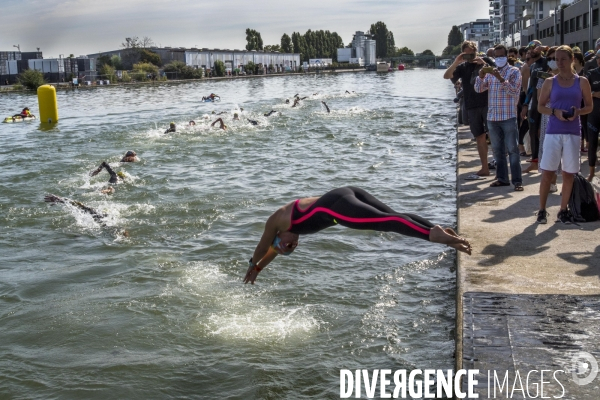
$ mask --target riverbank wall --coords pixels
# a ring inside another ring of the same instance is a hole
[[[543,395],[583,400],[597,398],[600,391],[600,375],[588,384],[581,385],[572,373],[577,360],[583,360],[590,355],[600,363],[600,222],[566,225],[554,222],[560,207],[560,190],[562,179],[558,178],[559,192],[550,194],[547,209],[550,214],[546,225],[537,224],[535,214],[539,207],[539,190],[540,174],[523,174],[524,192],[515,192],[513,186],[490,188],[494,175],[480,180],[466,180],[467,176],[478,171],[481,165],[468,126],[458,128],[457,163],[457,223],[460,234],[470,240],[473,248],[473,255],[457,254],[456,369],[478,369],[476,392],[480,399],[497,398],[534,398],[536,383],[539,391],[541,379],[546,382]],[[494,376],[494,372],[502,379],[508,375],[508,389],[504,388],[500,397],[491,397],[489,376]],[[587,156],[582,156],[581,174],[588,176]],[[552,371],[540,378],[541,370]],[[510,397],[515,383],[518,392]],[[594,187],[599,190],[598,181],[595,177]],[[520,392],[518,378],[525,390]],[[522,168],[528,165],[522,157]],[[579,365],[594,365],[589,361]],[[587,374],[581,371],[580,379]]]

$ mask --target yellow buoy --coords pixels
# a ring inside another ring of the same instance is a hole
[[[56,123],[58,120],[58,110],[57,103],[56,90],[53,86],[49,85],[43,85],[37,88],[40,119],[40,122],[45,123]]]

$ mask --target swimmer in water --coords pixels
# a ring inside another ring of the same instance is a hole
[[[90,176],[94,176],[98,174],[103,170],[101,169],[106,169],[106,170],[110,175],[109,183],[117,183],[119,179],[124,179],[125,175],[124,173],[120,171],[121,172],[116,173],[109,165],[109,164],[104,161],[103,161],[101,165],[95,170],[90,173]]]
[[[218,118],[218,119],[214,121],[211,125],[212,128],[215,124],[220,123],[220,129],[225,130],[227,127],[224,122],[222,118]]]
[[[196,125],[195,121],[191,120],[190,122],[189,120],[189,126],[195,126]]]
[[[233,118],[233,120],[240,120],[238,113],[234,113]]]
[[[102,226],[106,228],[106,223],[102,220],[107,217],[107,215],[87,206],[80,202],[72,200],[68,198],[62,198],[53,194],[49,194],[44,197],[44,201],[50,203],[61,203],[65,204],[67,203],[78,208],[87,213],[91,215],[94,220]],[[125,230],[118,229],[113,233],[117,234],[121,234],[127,238],[130,234]]]
[[[137,158],[137,154],[133,151],[127,151],[127,152],[123,157],[120,162],[135,162],[140,160]]]
[[[328,113],[330,113],[330,110],[328,106],[325,102],[326,101],[321,101],[321,102],[325,107]]]
[[[292,108],[296,107],[299,104],[300,100],[299,98],[295,98],[294,103],[292,106]]]
[[[247,119],[251,124],[255,126],[259,124],[259,122],[255,120]]]
[[[290,103],[290,100],[288,99],[286,99],[285,103],[288,104]]]
[[[320,197],[303,198],[287,204],[279,209],[268,218],[261,238],[249,262],[249,267],[244,278],[244,283],[254,283],[258,273],[268,265],[278,254],[289,255],[297,247],[299,235],[315,233],[337,224],[353,229],[392,232],[450,246],[464,253],[471,254],[471,246],[467,240],[461,237],[451,228],[442,228],[417,215],[398,213],[362,189],[354,187],[343,187],[332,190]]]
[[[169,128],[164,132],[165,134],[169,133],[173,133],[176,132],[176,126],[174,122],[171,122]]]
[[[227,111],[223,111],[216,114],[217,115],[221,115],[228,114],[228,112]]]
[[[271,110],[270,112],[264,114],[265,117],[268,117],[277,112],[275,110]]]

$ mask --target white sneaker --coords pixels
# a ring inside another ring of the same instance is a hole
[[[554,193],[558,191],[557,185],[555,184],[551,184],[549,191],[550,193]]]

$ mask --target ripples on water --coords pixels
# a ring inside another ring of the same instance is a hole
[[[346,185],[360,186],[399,211],[418,213],[440,224],[455,226],[455,135],[451,86],[441,80],[442,71],[415,70],[379,75],[374,73],[281,77],[58,92],[60,123],[52,130],[42,130],[36,122],[0,126],[0,227],[0,395],[11,398],[224,398],[339,398],[339,368],[375,369],[453,368],[454,287],[454,253],[440,246],[393,234],[335,228],[303,238],[293,257],[280,257],[260,275],[255,286],[240,284],[267,217],[284,203]],[[109,214],[106,227],[99,227],[90,216],[66,205],[51,206],[43,202],[44,193],[68,196]],[[104,159],[127,176],[111,196],[100,194],[109,175],[88,176]],[[38,110],[35,95],[7,94],[0,96],[0,114],[9,116],[26,106]],[[228,131],[210,128],[213,111],[224,113]],[[142,158],[140,163],[119,165],[120,156],[132,148]],[[310,97],[294,109],[284,103],[296,93]],[[199,99],[212,91],[222,96],[221,103],[199,103]],[[172,120],[178,125],[176,134],[162,134]],[[115,235],[116,229],[127,229],[129,237]],[[233,112],[241,112],[242,121],[232,121]],[[246,118],[259,120],[259,127],[249,124]],[[320,101],[326,101],[332,112],[328,114]],[[262,116],[273,108],[277,115]]]

